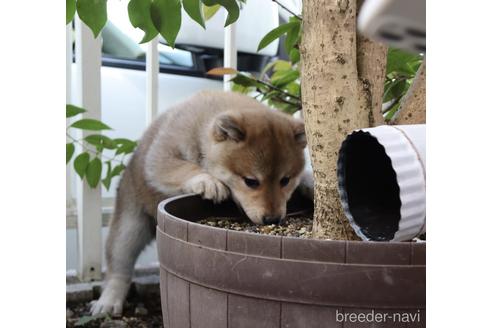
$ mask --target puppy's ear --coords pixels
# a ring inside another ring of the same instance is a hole
[[[213,126],[213,131],[212,131],[214,139],[218,142],[228,140],[232,140],[236,142],[239,142],[245,139],[245,131],[240,122],[240,118],[232,114],[225,113],[218,116],[215,120]]]
[[[307,141],[305,131],[305,127],[303,122],[296,120],[294,123],[293,127],[294,135],[295,140],[301,148],[302,148],[306,147],[307,143]]]

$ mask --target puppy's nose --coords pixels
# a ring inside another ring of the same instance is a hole
[[[279,223],[281,218],[276,216],[264,216],[262,220],[263,222],[263,224],[277,224]]]

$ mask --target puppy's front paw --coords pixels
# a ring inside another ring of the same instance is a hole
[[[125,300],[129,285],[126,281],[122,281],[115,279],[109,281],[107,286],[103,290],[102,294],[98,300],[91,303],[91,314],[95,315],[103,313],[107,313],[114,316],[121,316],[123,309],[123,304]]]
[[[203,198],[212,200],[216,203],[221,202],[228,198],[229,194],[229,188],[220,181],[214,177],[209,174],[205,173],[201,173],[188,180],[185,186],[185,191],[200,194]]]

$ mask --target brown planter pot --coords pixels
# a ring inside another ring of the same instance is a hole
[[[196,196],[185,195],[172,198],[160,203],[158,211],[157,244],[161,270],[161,295],[164,326],[172,328],[190,327],[231,328],[288,327],[292,328],[325,327],[425,327],[425,243],[332,241],[263,235],[229,230],[197,224],[193,222],[211,216],[239,216],[236,207],[230,203],[215,205]],[[298,211],[304,204],[295,198],[289,205],[291,211]]]

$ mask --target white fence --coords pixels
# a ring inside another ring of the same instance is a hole
[[[71,26],[67,24],[66,71],[67,87],[66,102],[81,106],[88,111],[82,115],[86,118],[101,119],[101,37],[94,39],[93,35],[89,28],[76,17],[75,22],[75,33],[76,57],[75,68],[77,72],[76,90],[73,95],[71,91],[72,63],[72,35]],[[71,206],[70,202],[74,199],[77,210],[78,266],[77,272],[82,281],[100,280],[102,271],[103,242],[102,237],[102,196],[100,187],[93,189],[89,187],[85,181],[78,180],[76,188],[76,195],[72,195],[70,185],[71,170],[67,169],[67,207]],[[147,76],[146,91],[146,120],[148,124],[152,121],[157,112],[159,98],[158,96],[159,56],[157,48],[158,44],[158,37],[147,44],[146,71]],[[236,68],[237,57],[236,44],[236,23],[226,28],[224,42],[224,66]],[[230,90],[230,83],[225,81],[230,77],[224,77],[224,90]],[[80,147],[75,153],[80,153]],[[84,137],[82,130],[80,137]]]

